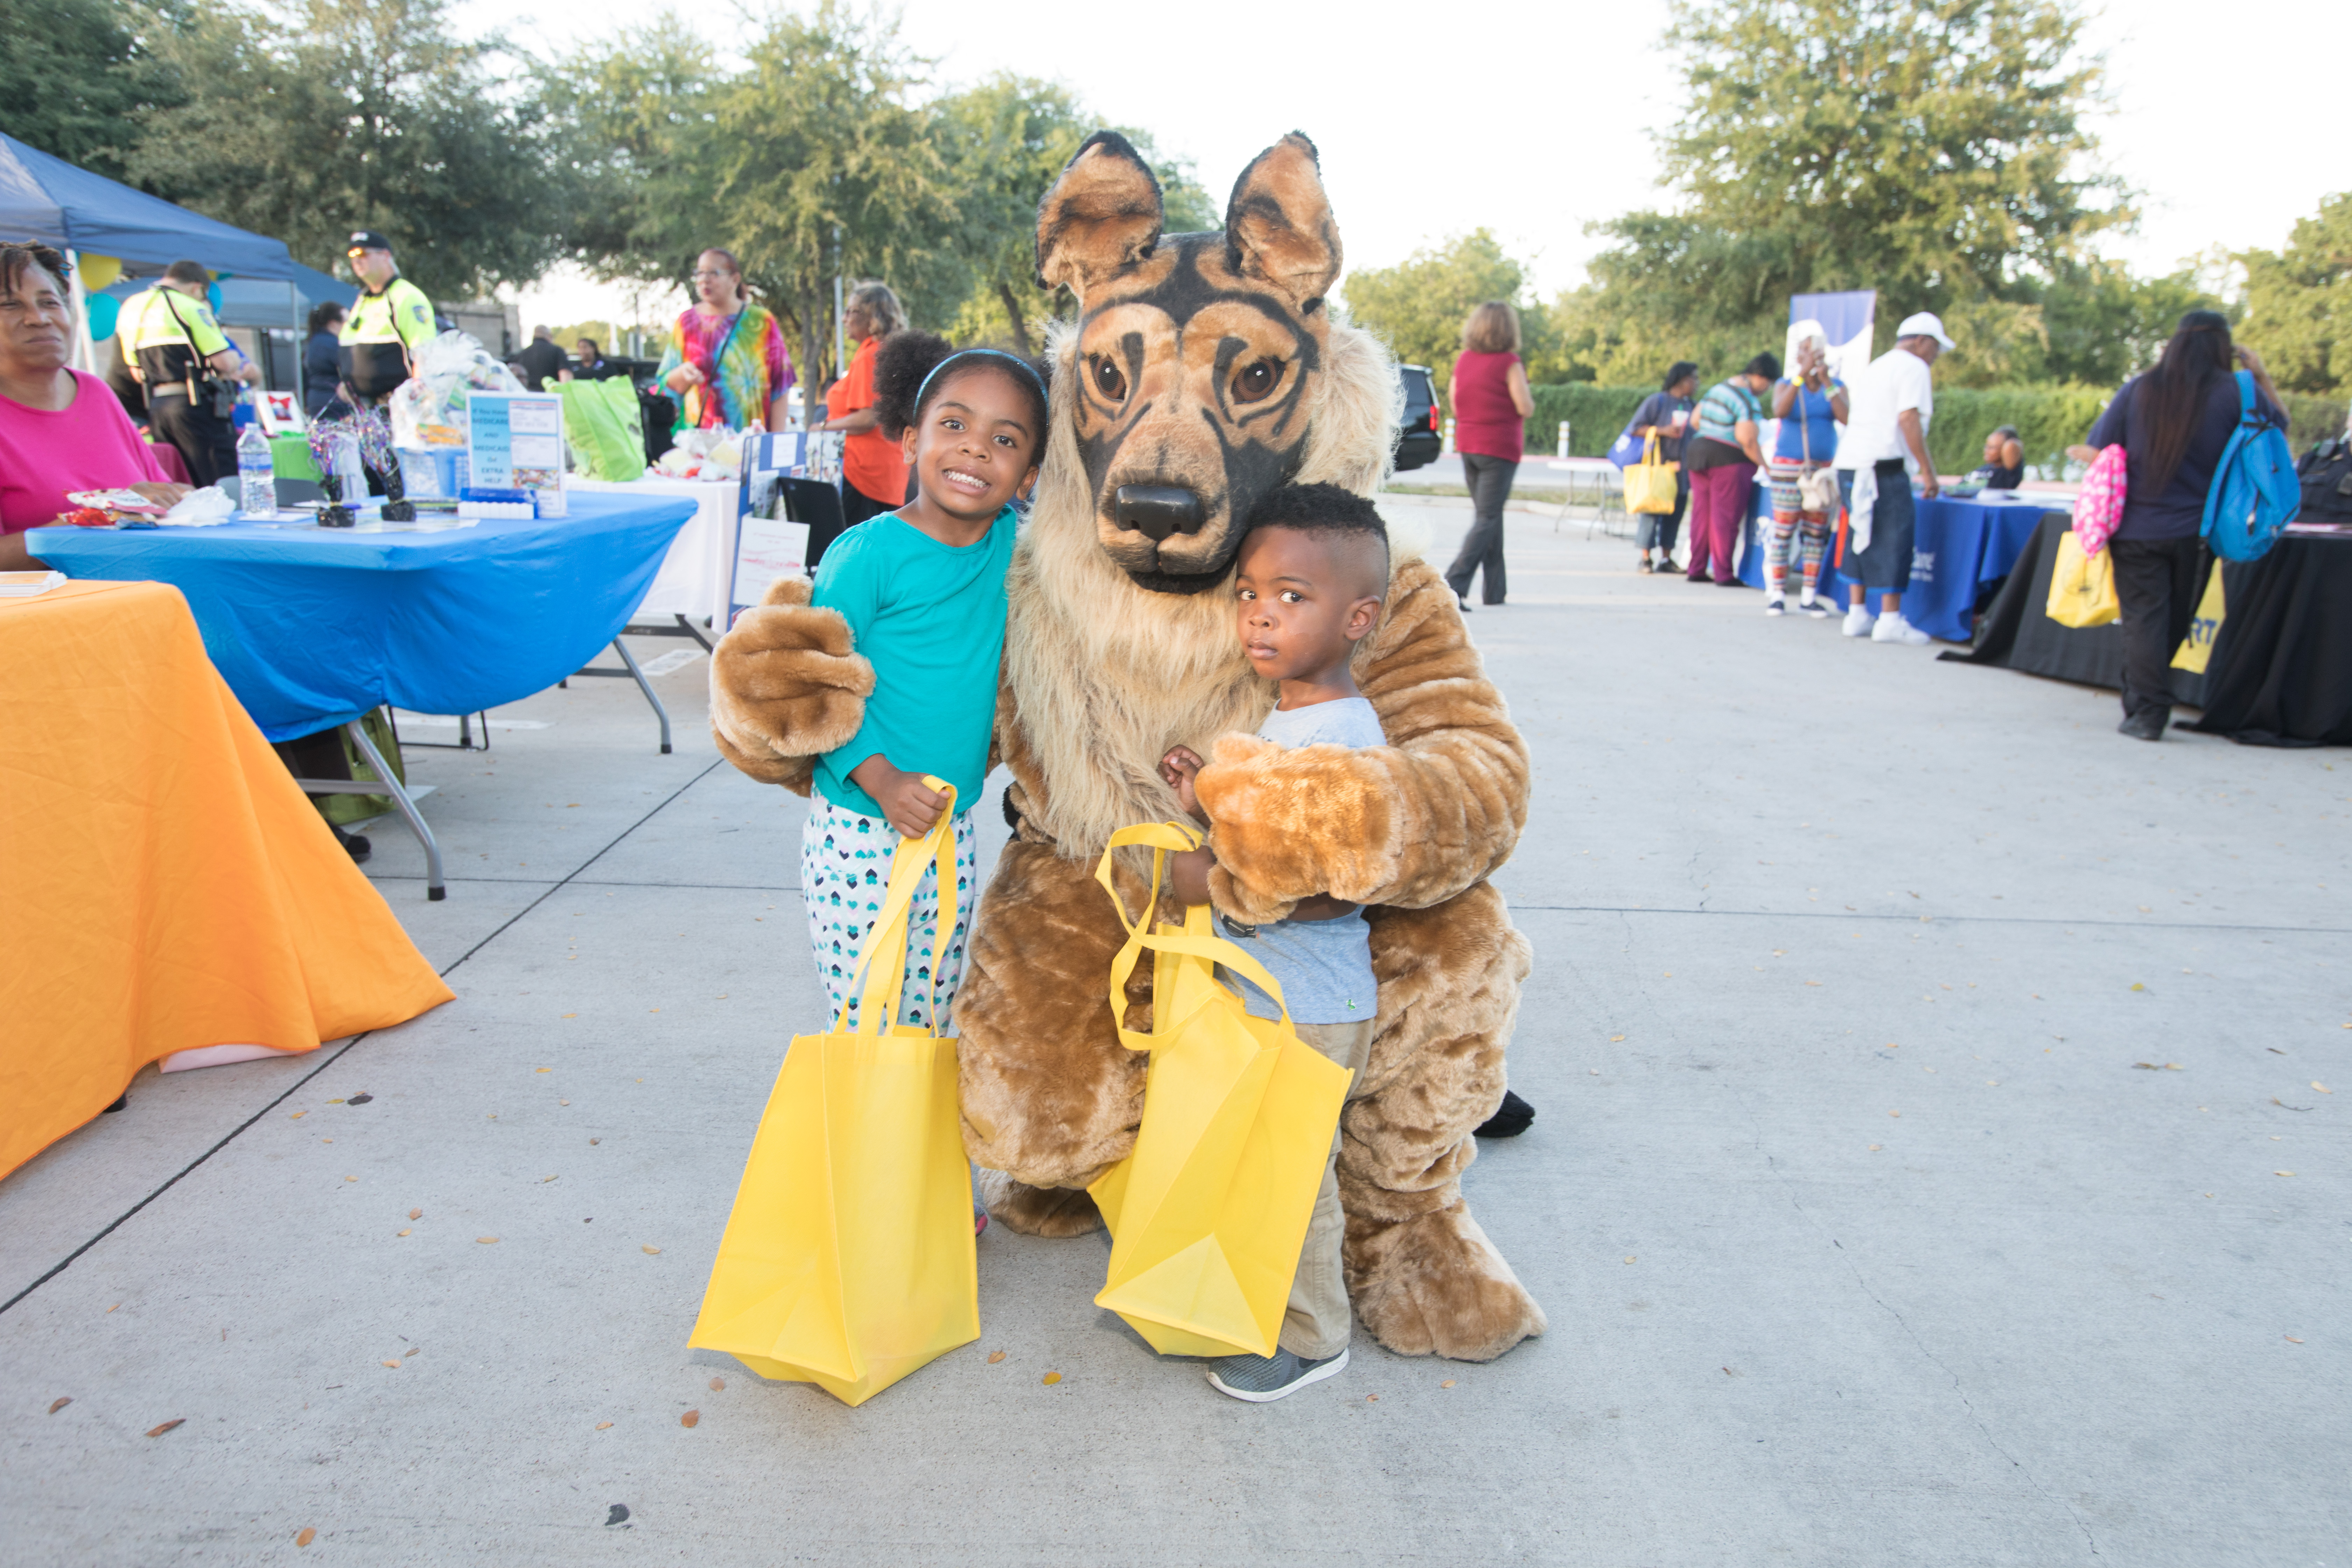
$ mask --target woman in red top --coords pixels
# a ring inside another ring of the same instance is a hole
[[[1483,602],[1491,607],[1506,602],[1507,578],[1504,552],[1503,513],[1523,451],[1525,419],[1534,412],[1531,392],[1518,353],[1521,342],[1519,320],[1512,305],[1496,300],[1475,307],[1465,321],[1463,334],[1464,352],[1455,359],[1447,396],[1454,415],[1454,442],[1474,502],[1474,523],[1445,578],[1465,613],[1471,579],[1483,570]]]
[[[857,284],[849,293],[842,314],[845,334],[858,344],[846,368],[827,392],[827,417],[816,429],[845,432],[843,458],[844,523],[851,526],[880,513],[894,511],[907,501],[909,476],[898,439],[880,429],[874,384],[874,357],[881,339],[907,326],[905,311],[893,289],[877,280]]]
[[[142,440],[116,396],[102,379],[72,370],[73,317],[64,256],[44,245],[0,243],[0,570],[26,570],[39,566],[26,546],[25,531],[57,521],[70,507],[68,491],[134,487],[151,500],[169,503],[187,493],[187,486],[168,482],[152,449]]]

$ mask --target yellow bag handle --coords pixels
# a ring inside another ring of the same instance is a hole
[[[938,1036],[937,989],[941,960],[950,941],[959,906],[955,875],[955,787],[940,779],[926,775],[924,784],[948,797],[930,832],[920,838],[901,838],[897,847],[883,904],[845,989],[854,992],[862,974],[866,982],[859,995],[860,1019],[856,1033],[887,1035],[895,1023],[895,1009],[903,983],[911,903],[927,865],[936,866],[940,907],[932,945],[929,1034]],[[845,998],[833,1033],[848,1033],[849,1003]]]
[[[1145,927],[1158,903],[1167,853],[1171,850],[1187,851],[1199,847],[1200,834],[1188,825],[1173,822],[1139,825],[1118,830],[1110,838],[1095,877],[1110,897],[1129,938],[1113,962],[1108,993],[1115,1026],[1122,1044],[1130,1050],[1150,1051],[1176,1022],[1161,1016],[1165,1009],[1155,1005],[1154,1029],[1149,1033],[1129,1030],[1124,1025],[1125,988],[1144,948],[1210,959],[1250,979],[1276,1002],[1286,1027],[1293,1027],[1280,984],[1259,962],[1228,940],[1191,931],[1148,931]],[[1150,889],[1141,921],[1129,919],[1113,881],[1115,849],[1131,846],[1150,846],[1154,851]]]
[[[1660,461],[1661,440],[1654,425],[1645,438],[1643,461],[1644,466],[1656,466]]]

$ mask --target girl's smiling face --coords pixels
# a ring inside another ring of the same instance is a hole
[[[901,439],[924,499],[958,520],[982,521],[994,518],[1016,495],[1025,495],[1038,479],[1037,454],[1044,433],[1035,429],[1031,400],[1013,385],[1007,373],[982,365],[952,372]]]

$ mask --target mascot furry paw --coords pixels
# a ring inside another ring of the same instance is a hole
[[[1212,897],[1243,921],[1277,919],[1300,898],[1323,890],[1367,905],[1379,998],[1376,1038],[1360,1097],[1345,1111],[1339,1164],[1349,1290],[1360,1319],[1391,1350],[1483,1361],[1545,1328],[1543,1314],[1465,1208],[1459,1180],[1505,1091],[1504,1058],[1530,952],[1487,878],[1513,851],[1528,804],[1527,751],[1469,642],[1453,595],[1429,564],[1398,551],[1382,625],[1359,647],[1354,672],[1390,742],[1377,749],[1293,754],[1251,737],[1275,701],[1234,637],[1228,584],[1241,521],[1264,491],[1285,482],[1333,481],[1369,495],[1386,469],[1402,395],[1392,363],[1372,337],[1333,317],[1327,298],[1342,257],[1311,142],[1294,133],[1264,153],[1237,181],[1222,232],[1165,235],[1158,183],[1125,140],[1106,132],[1087,141],[1040,205],[1039,277],[1076,295],[1080,316],[1052,336],[1054,416],[1033,511],[1013,565],[997,729],[1015,834],[983,895],[956,1015],[966,1142],[997,1219],[1031,1234],[1076,1235],[1099,1223],[1083,1189],[1129,1152],[1140,1117],[1144,1059],[1121,1047],[1101,997],[1123,931],[1091,871],[1112,831],[1180,813],[1156,763],[1178,743],[1213,758],[1196,781],[1221,862]],[[729,633],[714,662],[713,724],[724,754],[751,775],[806,793],[812,758],[854,732],[874,677],[831,612],[808,608],[804,585],[785,584]],[[1129,986],[1130,1022],[1143,1027],[1150,1004],[1148,964]]]

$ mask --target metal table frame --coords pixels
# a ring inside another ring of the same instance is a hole
[[[359,721],[353,720],[340,726],[343,734],[354,743],[379,776],[372,781],[295,779],[306,795],[348,794],[389,797],[425,850],[427,863],[427,900],[442,901],[446,894],[442,858],[437,842],[422,816],[414,798],[394,773]]]
[[[446,892],[441,853],[437,842],[416,805],[417,795],[406,789],[360,723],[354,720],[340,727],[379,776],[370,781],[295,779],[306,795],[344,794],[389,797],[425,851],[427,863],[427,900],[444,901]],[[575,672],[575,677],[633,678],[658,720],[660,733],[659,753],[673,753],[670,718],[643,670],[619,636],[610,645],[625,667],[618,669],[589,666]],[[656,627],[649,633],[638,628],[624,628],[631,635],[688,636],[710,647],[683,615],[678,616],[680,630]],[[468,715],[460,715],[460,749],[471,749]],[[484,749],[488,748],[488,721],[485,715]],[[568,689],[568,679],[558,683],[560,689]]]

